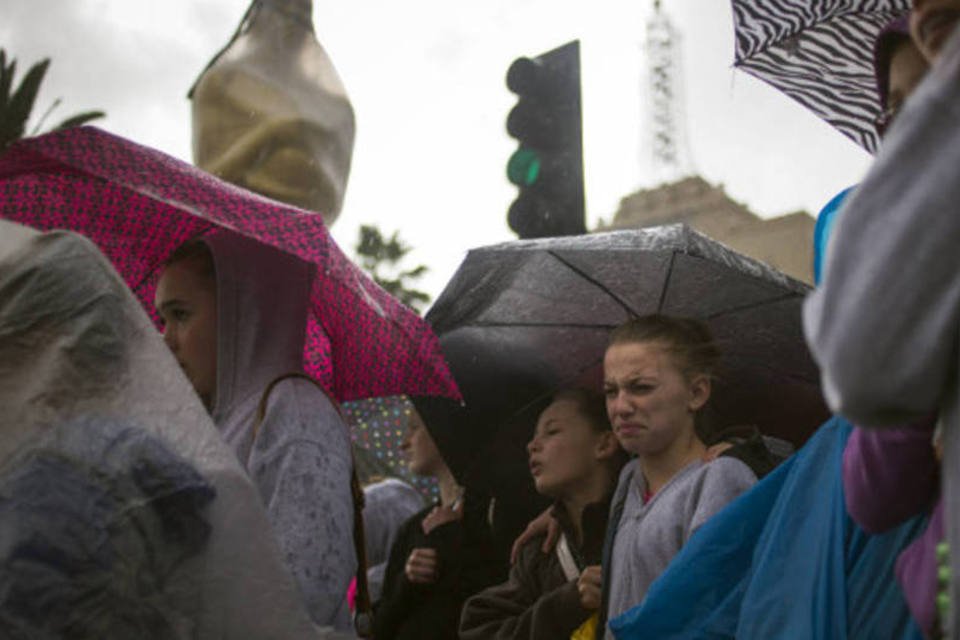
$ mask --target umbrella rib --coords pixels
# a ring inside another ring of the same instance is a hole
[[[712,314],[708,315],[703,319],[710,320],[722,317],[727,315],[745,311],[762,306],[776,303],[795,298],[798,294],[790,292],[771,299],[767,299],[757,302],[746,304],[741,306],[728,309]]]
[[[473,327],[495,328],[499,327],[508,328],[553,328],[576,329],[611,329],[619,323],[578,323],[562,322],[552,323],[548,322],[544,323],[538,322],[494,322],[476,321],[469,324]]]
[[[625,310],[629,316],[637,316],[638,314],[628,303],[606,286],[589,275],[581,269],[560,256],[552,250],[548,250],[547,253],[585,280],[598,288],[609,296]]]
[[[670,260],[664,282],[663,286],[661,288],[660,296],[658,301],[657,312],[659,314],[663,313],[663,308],[665,301],[676,258],[676,252],[672,252],[670,256]]]

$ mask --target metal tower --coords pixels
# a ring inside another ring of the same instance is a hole
[[[652,178],[658,182],[672,181],[689,174],[692,170],[686,137],[682,83],[683,79],[680,52],[681,36],[668,17],[661,9],[659,0],[654,0],[654,12],[646,25],[645,49],[647,64],[645,87],[641,86],[644,132],[641,154],[642,165],[649,163]]]

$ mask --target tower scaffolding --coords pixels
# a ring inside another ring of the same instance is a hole
[[[644,49],[646,56],[646,80],[641,86],[642,119],[644,134],[641,146],[641,167],[648,161],[652,180],[657,183],[674,181],[694,172],[686,134],[681,56],[681,35],[661,7],[659,0],[654,0],[654,12],[647,22]]]

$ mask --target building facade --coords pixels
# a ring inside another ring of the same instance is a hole
[[[655,226],[674,223],[683,223],[741,253],[771,265],[793,278],[813,284],[813,235],[815,220],[810,214],[800,211],[770,219],[760,218],[743,205],[731,199],[720,186],[713,186],[699,176],[692,176],[654,188],[641,190],[622,199],[618,210],[610,223],[600,222],[597,231]]]

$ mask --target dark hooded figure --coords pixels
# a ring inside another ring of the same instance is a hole
[[[438,449],[419,412],[413,409],[404,448],[411,471],[418,475],[436,477],[440,491],[440,502],[427,507],[407,520],[397,535],[391,550],[384,578],[382,595],[375,609],[373,637],[400,640],[456,640],[462,605],[466,598],[503,578],[504,566],[498,561],[488,520],[489,500],[461,486]],[[432,399],[441,404],[456,405],[452,400]],[[454,406],[451,416],[458,414]]]

